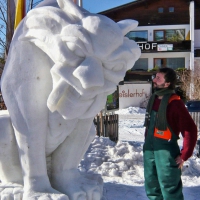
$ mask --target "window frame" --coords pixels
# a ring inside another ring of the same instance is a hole
[[[131,71],[148,71],[148,66],[149,58],[139,58],[135,63],[133,67],[132,66]],[[139,66],[139,68],[135,68],[137,67],[136,62],[138,62],[142,63],[141,60],[144,60],[142,61],[147,63],[145,63],[146,67],[145,69],[141,67],[143,65]]]
[[[164,8],[162,7],[158,7],[158,13],[164,13]]]
[[[161,57],[163,58],[153,58],[153,66],[154,68],[157,67],[161,68],[166,67],[170,67],[168,66],[167,65],[167,59],[179,59],[177,58],[181,59],[179,58],[184,59],[184,68],[185,66],[185,57],[165,57],[167,58]],[[161,61],[161,66],[156,66],[156,59],[160,59]],[[177,66],[177,68],[182,68],[182,66]]]
[[[154,37],[154,41],[165,41],[165,33],[165,29],[161,29],[159,30],[154,30]],[[163,33],[163,37],[164,39],[162,40],[157,40],[155,39],[156,37],[156,31],[163,31],[164,35]]]
[[[175,12],[175,8],[173,7],[169,7],[168,11],[170,12],[168,13],[174,13]],[[173,10],[170,10],[171,9]]]
[[[132,30],[134,31],[130,31],[126,36],[130,39],[135,41],[136,42],[148,42],[148,34],[148,30]],[[138,41],[134,39],[133,40],[133,36],[132,38],[128,35],[132,33],[131,32],[145,32],[147,37],[147,38],[143,38],[147,40],[143,41]]]
[[[176,42],[185,40],[185,35],[186,31],[183,27],[182,29],[159,29],[153,30],[154,38],[153,37],[154,41],[160,42],[158,41],[167,41]],[[176,31],[179,30],[184,30],[184,39],[182,40],[173,41],[165,39],[167,38],[167,31],[171,31],[170,30]],[[164,39],[162,40],[156,40],[156,32],[159,31],[163,31],[164,32],[163,36],[164,34]]]

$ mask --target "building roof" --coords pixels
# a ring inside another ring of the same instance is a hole
[[[118,21],[125,19],[134,19],[138,21],[139,22],[139,26],[160,25],[166,25],[189,24],[190,20],[189,13],[189,4],[191,0],[138,0],[107,10],[99,13],[105,15],[110,18],[117,22]],[[195,4],[195,20],[196,18],[195,27],[196,29],[200,29],[200,0],[194,0]],[[164,8],[164,12],[162,13],[158,13],[158,9],[159,7],[163,7]],[[174,12],[169,12],[169,7],[174,7]]]

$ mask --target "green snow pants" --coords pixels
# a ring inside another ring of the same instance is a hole
[[[150,123],[148,129],[148,131],[143,148],[144,169],[145,185],[145,190],[147,195],[150,200],[182,200],[184,199],[182,191],[181,171],[178,167],[175,161],[175,158],[180,155],[180,151],[179,147],[177,143],[177,139],[178,139],[176,135],[172,133],[172,139],[169,141],[162,139],[154,137],[153,133],[154,133],[155,122],[156,112],[152,110],[151,114]]]

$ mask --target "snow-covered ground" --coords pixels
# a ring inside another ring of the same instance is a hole
[[[104,182],[103,200],[147,200],[144,188],[143,163],[143,155],[142,148],[144,140],[144,117],[145,109],[130,107],[129,108],[120,110],[116,112],[119,116],[119,140],[116,144],[107,138],[99,137],[95,137],[79,167],[82,172],[97,173],[102,175]],[[195,149],[193,156],[185,163],[182,171],[183,189],[185,200],[200,200],[200,159],[196,155],[197,150]],[[182,141],[180,138],[179,144],[181,149]]]

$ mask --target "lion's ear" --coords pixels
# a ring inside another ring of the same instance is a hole
[[[74,19],[82,20],[83,16],[84,18],[84,13],[89,13],[89,12],[83,9],[78,6],[71,0],[57,0],[59,6],[70,18],[69,14],[71,14],[71,17],[76,18]]]
[[[138,22],[134,20],[128,19],[126,20],[122,20],[117,23],[122,31],[123,35],[125,35],[132,30],[133,30],[138,26]]]

